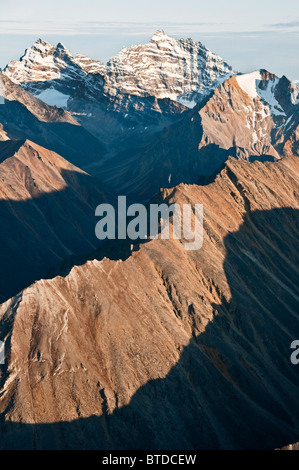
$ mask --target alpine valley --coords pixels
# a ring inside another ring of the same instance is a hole
[[[74,55],[61,43],[54,45],[40,38],[17,60],[12,60],[0,73],[4,102],[0,106],[0,339],[5,345],[5,362],[0,367],[0,449],[177,449],[265,449],[294,448],[299,440],[298,371],[291,361],[291,343],[299,337],[299,85],[264,69],[242,74],[202,44],[191,39],[174,39],[159,29],[148,43],[125,48],[105,64],[81,54]],[[118,240],[100,241],[95,237],[95,208],[102,203],[116,204],[119,194],[136,204],[204,204],[203,248],[186,252],[183,239]]]

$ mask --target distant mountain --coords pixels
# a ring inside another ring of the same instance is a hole
[[[1,220],[0,231],[0,259],[0,301],[16,293],[36,280],[47,275],[49,269],[73,255],[82,255],[94,250],[99,243],[94,234],[94,211],[96,206],[102,202],[109,200],[109,194],[87,174],[58,155],[28,140],[19,141],[5,140],[0,143],[0,216]]]
[[[147,199],[161,187],[172,187],[182,182],[194,183],[199,181],[200,176],[208,177],[218,170],[229,156],[250,161],[279,159],[285,155],[299,155],[298,147],[299,113],[299,87],[291,82],[285,77],[279,78],[264,70],[249,74],[234,76],[222,84],[202,103],[184,113],[181,121],[166,129],[141,147],[121,152],[98,169],[103,180],[119,190],[138,198]]]
[[[78,55],[74,57],[67,48],[60,43],[56,47],[39,39],[19,61],[11,62],[3,72],[35,95],[53,103],[55,100],[69,110],[68,119],[75,119],[98,140],[106,142],[106,153],[99,149],[98,153],[106,154],[104,161],[96,155],[82,163],[83,148],[76,144],[76,150],[81,151],[81,159],[72,160],[59,148],[50,147],[49,141],[37,142],[54,150],[94,175],[100,175],[112,188],[138,198],[150,198],[161,187],[168,187],[184,182],[197,182],[199,176],[209,176],[219,169],[229,155],[242,159],[277,159],[284,155],[298,154],[298,87],[285,77],[279,78],[264,70],[237,76],[230,66],[200,43],[192,40],[177,40],[169,37],[162,31],[157,31],[148,44],[125,48],[105,65],[100,62]],[[86,142],[96,144],[90,137]]]
[[[241,75],[197,41],[172,39],[159,30],[148,44],[125,48],[105,65],[82,55],[73,56],[61,42],[55,46],[39,39],[19,61],[11,62],[0,76],[4,82],[5,101],[0,107],[0,342],[5,341],[5,362],[0,368],[0,449],[275,449],[299,440],[298,371],[292,364],[290,346],[299,331],[298,315],[299,213],[298,189],[299,173],[299,85],[263,70]],[[128,200],[169,204],[204,204],[203,247],[193,251],[185,250],[185,239],[112,240],[99,242],[95,236],[95,209],[101,202],[115,203],[114,193],[128,196]]]
[[[69,50],[60,42],[55,46],[41,39],[35,42],[31,48],[26,49],[25,54],[21,57],[19,61],[13,61],[9,63],[3,71],[10,79],[16,83],[24,85],[27,90],[36,95],[41,94],[40,98],[52,105],[66,105],[68,96],[62,94],[66,87],[71,91],[74,86],[84,79],[87,73],[104,73],[106,67],[99,62],[94,61],[84,56],[79,56],[73,57]],[[51,81],[56,87],[50,87]]]
[[[61,43],[54,46],[40,38],[31,48],[27,49],[19,61],[12,61],[5,69],[5,74],[17,83],[21,83],[26,89],[34,94],[40,93],[40,98],[51,101],[51,104],[63,104],[67,106],[68,94],[73,95],[72,87],[88,75],[101,74],[103,90],[111,95],[122,94],[142,97],[151,96],[161,99],[165,98],[176,100],[189,107],[193,107],[205,97],[223,81],[234,73],[233,69],[225,61],[205,47],[202,43],[187,39],[177,40],[168,36],[164,31],[158,30],[148,44],[133,46],[129,49],[125,48],[105,65],[82,55],[73,56],[67,48]],[[65,85],[69,90],[64,95]]]
[[[12,80],[48,104],[65,107],[93,134],[108,143],[110,150],[132,145],[131,135],[137,143],[151,132],[156,132],[176,121],[180,114],[188,107],[193,107],[205,97],[224,80],[234,73],[233,69],[218,56],[214,54],[199,42],[195,42],[191,39],[177,40],[169,37],[162,31],[157,31],[148,44],[125,48],[105,65],[81,55],[72,56],[69,50],[61,43],[54,46],[40,39],[26,51],[19,61],[12,61],[3,72]],[[124,139],[128,139],[128,144],[124,144]]]
[[[107,258],[88,262],[52,279],[40,280],[0,306],[0,337],[7,342],[7,362],[0,379],[1,390],[0,401],[0,449],[195,449],[275,449],[298,440],[299,427],[298,404],[299,371],[290,361],[290,344],[299,332],[298,314],[299,212],[298,190],[299,162],[298,157],[287,157],[276,162],[247,162],[230,159],[214,182],[206,186],[184,185],[160,193],[157,200],[164,203],[204,204],[204,244],[201,250],[185,252],[182,240],[153,240],[138,246],[131,255],[114,261]]]
[[[205,47],[202,43],[189,39],[183,39],[177,40],[168,36],[164,31],[158,30],[148,44],[135,46],[129,49],[125,48],[108,62],[106,72],[107,76],[106,85],[115,92],[128,93],[140,96],[154,96],[158,98],[167,98],[178,101],[189,107],[193,107],[205,97],[222,82],[234,73],[233,69],[225,61]]]

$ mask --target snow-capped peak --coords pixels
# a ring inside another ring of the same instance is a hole
[[[41,38],[40,38],[33,44],[32,49],[34,48],[45,49],[51,48],[53,47],[50,43],[46,41]]]
[[[151,41],[155,42],[159,42],[159,41],[167,39],[171,39],[165,32],[164,30],[157,30],[153,36],[152,35]]]
[[[26,49],[24,54],[21,58],[20,61],[25,61],[26,63],[26,60],[32,58],[34,61],[34,57],[39,57],[37,56],[44,57],[53,53],[55,49],[55,46],[54,46],[48,42],[43,40],[44,39],[38,39],[32,46]]]
[[[157,30],[148,44],[135,45],[130,48],[125,48],[108,62],[106,75],[107,85],[112,92],[118,92],[140,96],[154,96],[160,99],[167,98],[178,101],[190,107],[198,103],[222,82],[234,74],[233,69],[218,56],[207,49],[200,42],[196,42],[191,39],[176,39],[169,36],[162,30]]]
[[[69,73],[74,74],[74,67],[80,68],[75,63],[72,67],[73,57],[70,51],[61,43],[59,43],[55,46],[40,38],[33,45],[33,46],[27,49],[19,61],[13,61],[7,65],[3,72],[16,83],[23,83],[42,82],[57,79],[61,77],[61,74],[69,75]]]
[[[250,73],[236,76],[236,79],[239,86],[252,100],[258,100],[269,109],[270,113],[275,116],[284,116],[290,112],[290,109],[298,104],[299,87],[297,86],[285,77],[280,78],[273,74],[272,74],[265,70],[261,70]]]
[[[254,72],[237,76],[236,78],[239,85],[242,90],[246,93],[253,99],[257,98],[258,97],[257,88],[257,83],[262,79],[260,71],[254,71]]]
[[[21,60],[11,62],[5,69],[5,74],[14,81],[22,84],[27,90],[36,95],[52,86],[63,95],[72,94],[82,81],[89,87],[89,79],[85,80],[86,76],[98,74],[102,77],[96,84],[103,83],[105,91],[116,97],[118,93],[143,97],[151,96],[161,99],[166,98],[177,101],[191,108],[208,95],[221,83],[235,73],[233,69],[218,56],[210,51],[199,42],[195,42],[191,39],[176,39],[169,36],[162,30],[157,30],[148,44],[135,45],[130,48],[124,48],[105,65],[82,55],[72,56],[71,52],[60,42],[55,47],[40,38],[31,48],[27,49]]]
[[[69,50],[63,43],[59,42],[56,47],[56,52],[62,52],[68,54],[70,56],[72,56],[71,52]]]

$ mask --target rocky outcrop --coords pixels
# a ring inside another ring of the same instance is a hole
[[[209,177],[220,168],[229,156],[244,160],[274,160],[293,153],[297,156],[299,106],[298,101],[298,87],[284,77],[280,79],[263,70],[250,74],[233,76],[218,87],[203,103],[184,113],[181,120],[168,128],[142,146],[122,152],[101,167],[101,177],[114,187],[135,197],[147,199],[161,187],[169,187],[183,182],[188,183],[198,182],[200,177]]]
[[[6,366],[2,368],[0,408],[1,448],[166,449],[240,449],[281,448],[287,442],[296,442],[299,432],[297,408],[298,374],[290,359],[290,345],[299,332],[298,313],[298,202],[299,160],[295,157],[287,157],[277,162],[251,163],[230,159],[213,183],[203,186],[182,184],[175,188],[163,190],[155,201],[186,203],[203,203],[204,207],[204,244],[199,251],[185,251],[182,240],[152,240],[134,248],[133,253],[117,260],[99,257],[52,279],[40,280],[0,306],[1,339],[6,341]]]

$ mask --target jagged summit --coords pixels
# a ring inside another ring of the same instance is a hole
[[[234,74],[234,70],[225,61],[198,42],[188,39],[176,39],[169,36],[162,30],[157,30],[148,44],[135,45],[128,49],[124,49],[107,63],[107,84],[111,90],[139,96],[153,96],[160,99],[167,98],[177,101],[189,107],[193,107],[205,97],[222,82]]]
[[[5,73],[14,81],[24,86],[32,93],[39,94],[43,87],[49,88],[49,83],[36,86],[36,82],[47,82],[55,80],[54,86],[66,93],[66,87],[61,87],[57,80],[61,79],[84,80],[87,74],[101,74],[104,78],[103,85],[106,91],[114,96],[118,94],[133,95],[140,97],[150,96],[161,99],[166,98],[177,101],[186,106],[192,107],[199,102],[228,77],[234,74],[234,70],[225,61],[198,42],[188,39],[182,39],[178,40],[167,35],[164,30],[158,29],[148,44],[135,45],[130,48],[124,48],[105,65],[82,55],[72,56],[69,50],[60,42],[55,47],[40,38],[31,48],[27,49],[21,60],[11,62],[5,69]]]
[[[39,48],[43,47],[50,48],[55,47],[52,44],[45,40],[41,38],[38,38],[32,46],[31,49],[40,47]]]
[[[205,209],[204,246],[201,250],[185,251],[180,240],[153,240],[143,244],[126,260],[96,259],[62,271],[61,276],[36,282],[0,306],[2,330],[8,339],[6,349],[7,365],[3,376],[0,409],[1,449],[177,449],[274,449],[297,439],[299,424],[297,391],[299,384],[298,372],[290,360],[290,342],[299,328],[296,312],[299,289],[296,268],[299,262],[298,237],[298,192],[299,160],[293,157],[276,163],[252,164],[230,160],[213,183],[206,186],[188,185],[161,191],[157,203],[203,204]],[[66,200],[78,205],[69,207],[63,194],[58,192],[60,205],[54,214],[63,214],[57,221],[51,215],[52,206],[49,202],[45,216],[36,233],[45,227],[48,244],[36,244],[35,256],[50,245],[51,222],[55,221],[57,235],[62,237],[66,231],[66,223],[76,222],[71,235],[80,234],[78,227],[87,227],[83,218],[87,206],[71,196]],[[25,226],[16,232],[21,239],[33,222],[25,224],[24,204],[17,222]],[[10,258],[7,267],[1,263],[6,279],[12,263]],[[24,244],[18,243],[16,248],[25,256]],[[11,232],[3,240],[11,248]],[[12,274],[25,271],[22,263]],[[60,245],[54,241],[55,255]],[[3,231],[8,225],[1,223]]]
[[[35,45],[51,46],[51,44],[47,41],[41,38],[39,38],[39,40],[38,38],[34,44]]]
[[[4,68],[4,73],[15,82],[20,84],[30,92],[47,100],[48,94],[44,95],[43,91],[52,89],[49,103],[66,107],[68,99],[78,87],[88,88],[87,93],[100,98],[104,92],[112,96],[127,95],[142,97],[168,98],[190,108],[199,103],[224,81],[236,73],[230,65],[199,42],[189,39],[176,39],[171,37],[162,29],[158,29],[147,44],[134,45],[130,48],[125,47],[105,65],[101,62],[80,54],[73,56],[67,47],[60,42],[55,46],[40,37],[26,52],[19,61],[13,61]],[[292,83],[285,77],[279,78],[265,70],[261,69],[251,73],[237,76],[237,83],[250,98],[260,97],[268,103],[273,101],[272,93],[278,96],[281,88],[289,89],[292,104],[298,103],[298,86]],[[279,114],[281,108],[272,102],[273,113]],[[101,75],[100,79],[93,82],[93,75]]]
[[[40,38],[34,43],[32,47],[28,48],[20,60],[11,62],[4,68],[4,74],[10,78],[15,83],[20,84],[28,91],[41,99],[50,105],[56,105],[59,107],[66,107],[69,96],[78,86],[78,84],[84,82],[87,74],[92,73],[102,73],[103,64],[100,63],[84,56],[73,56],[69,49],[59,41],[57,45],[53,45],[46,41]]]
[[[163,29],[158,29],[154,34],[151,39],[151,41],[158,41],[162,39],[170,39],[170,38]]]
[[[284,77],[280,78],[264,69],[245,74],[235,75],[233,68],[202,44],[191,39],[177,39],[169,37],[163,30],[157,30],[150,42],[123,49],[105,65],[84,55],[73,56],[62,43],[52,46],[42,40],[26,52],[23,60],[9,63],[4,73],[47,104],[62,107],[73,113],[77,120],[91,132],[109,145],[121,127],[126,136],[154,132],[164,126],[164,118],[169,123],[175,122],[175,115],[198,105],[203,121],[199,126],[198,135],[195,139],[197,151],[211,144],[218,145],[221,150],[219,156],[221,161],[226,158],[229,151],[238,157],[242,154],[242,158],[258,158],[263,154],[277,159],[282,154],[297,153],[296,136],[298,121],[298,103],[299,87]],[[210,96],[208,106],[204,105],[203,99]],[[128,172],[128,182],[133,171],[130,165]],[[200,130],[204,128],[204,138],[200,137]],[[159,155],[160,149],[154,148],[154,154]],[[189,133],[189,119],[185,134]],[[115,143],[117,155],[120,146]],[[130,154],[134,153],[130,143]],[[215,162],[214,158],[210,158],[208,162]],[[212,147],[208,151],[215,153]]]
[[[47,41],[40,38],[38,38],[32,46],[26,49],[24,55],[23,55],[20,60],[22,61],[27,59],[32,52],[39,54],[43,56],[49,53],[49,51],[53,51],[56,47]]]
[[[252,99],[259,99],[269,107],[271,114],[278,116],[282,116],[287,115],[298,102],[299,91],[299,87],[284,76],[280,78],[264,69],[260,69],[251,73],[244,74],[236,76],[236,80],[240,88]]]
[[[56,47],[56,51],[64,51],[70,54],[71,56],[71,52],[69,50],[63,43],[59,42]]]

